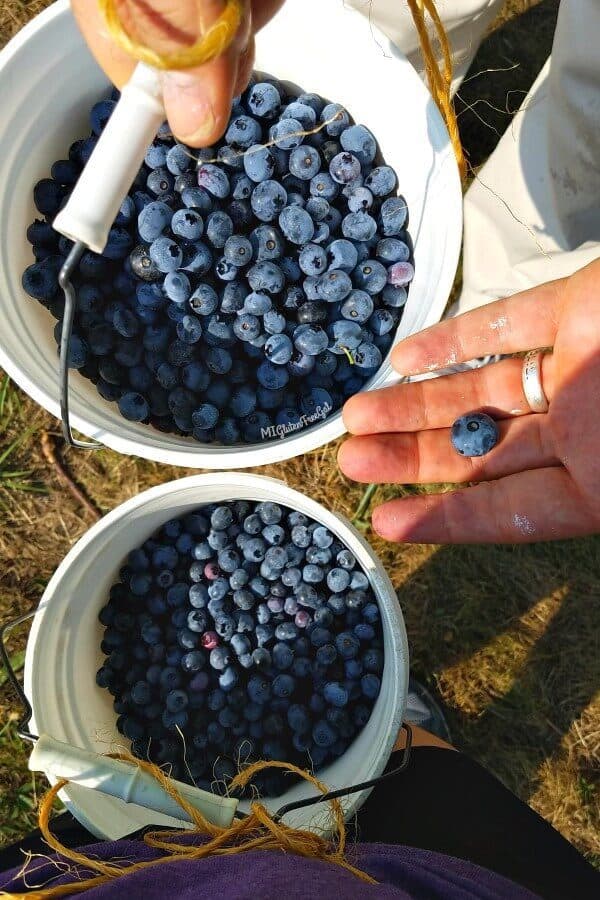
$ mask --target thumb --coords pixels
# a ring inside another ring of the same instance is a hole
[[[226,126],[237,76],[239,55],[248,40],[250,23],[247,12],[233,42],[223,55],[196,68],[162,73],[163,91],[165,107],[171,129],[177,138],[192,146],[201,146],[210,144],[220,137]],[[119,11],[124,28],[134,39],[162,55],[174,52],[197,41],[221,16],[227,4],[224,0],[130,0],[119,0]]]
[[[177,138],[193,146],[209,145],[219,138],[225,129],[228,119],[237,76],[239,57],[248,43],[250,31],[250,11],[246,2],[242,21],[233,42],[223,55],[196,68],[161,73],[166,113],[172,130]],[[123,28],[133,40],[162,56],[192,45],[220,18],[226,6],[226,0],[116,0],[117,12]],[[96,2],[90,5],[89,0],[71,0],[80,26],[96,57],[118,86],[127,80],[133,64],[124,52],[112,42]]]

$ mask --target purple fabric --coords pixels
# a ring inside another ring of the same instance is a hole
[[[351,861],[380,882],[372,886],[334,865],[277,852],[256,852],[191,861],[182,860],[120,878],[85,893],[87,900],[122,900],[126,898],[149,900],[172,898],[179,900],[294,900],[326,900],[331,897],[346,900],[487,900],[536,900],[536,895],[493,873],[467,862],[435,853],[401,846],[381,844],[358,844],[351,852]],[[156,854],[140,840],[124,840],[86,846],[83,850],[88,855],[107,860],[118,859],[129,862],[152,859]],[[6,891],[24,891],[38,885],[49,886],[48,881],[56,875],[56,867],[37,858],[30,864],[25,882],[13,871],[0,875],[0,888]],[[62,876],[52,881],[52,885],[67,883],[72,879]]]

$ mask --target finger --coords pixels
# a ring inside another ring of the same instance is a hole
[[[226,128],[230,116],[232,99],[236,92],[240,56],[249,44],[251,23],[247,5],[246,13],[234,41],[224,54],[202,66],[182,71],[167,72],[163,74],[163,94],[168,121],[175,136],[181,141],[193,147],[209,146],[221,137]],[[203,32],[218,19],[223,9],[223,0],[203,0],[201,28]]]
[[[248,43],[250,31],[250,14],[247,6],[245,16],[232,45],[221,57],[194,69],[162,73],[163,92],[166,112],[173,132],[178,139],[192,146],[205,146],[215,142],[222,134],[227,124],[238,71],[238,57]],[[182,3],[174,3],[170,0],[120,0],[119,11],[123,26],[132,37],[160,53],[168,53],[192,42],[218,19],[224,9],[224,0],[190,0]],[[113,43],[98,7],[87,0],[74,0],[73,7],[79,25],[96,59],[118,87],[122,87],[128,80],[136,63]]]
[[[252,0],[251,4],[253,29],[254,33],[258,31],[274,17],[284,4],[284,0]]]
[[[348,400],[343,408],[343,417],[346,428],[352,435],[416,431],[450,426],[457,417],[474,410],[484,411],[496,418],[524,415],[531,412],[522,387],[523,359],[509,359],[468,372],[399,385],[373,391],[360,392]],[[552,399],[554,383],[554,360],[552,354],[545,354],[542,364],[542,382],[547,399]]]
[[[391,541],[430,543],[527,543],[593,534],[600,528],[600,522],[582,501],[582,497],[567,471],[559,467],[518,473],[493,482],[487,482],[451,493],[414,497],[388,502],[376,508],[373,514],[373,527],[384,538]]]
[[[566,279],[561,279],[535,288],[450,319],[407,338],[398,344],[392,354],[392,364],[399,373],[406,375],[430,372],[484,355],[513,353],[540,347],[553,346],[556,335],[557,325]]]
[[[162,75],[163,93],[166,115],[173,133],[178,140],[192,147],[209,146],[217,141],[226,129],[230,114],[237,76],[237,54],[232,48],[224,55],[198,68],[183,71],[167,72]]]
[[[234,96],[238,96],[247,88],[254,67],[255,53],[255,44],[254,37],[251,36],[248,43],[238,58],[238,62],[236,80],[234,88]]]
[[[496,447],[482,457],[463,457],[455,451],[450,442],[450,429],[439,429],[413,433],[368,435],[350,438],[341,446],[338,456],[339,465],[346,476],[360,482],[380,482],[408,484],[457,483],[495,479],[524,470],[556,465],[559,461],[553,448],[546,416],[532,415],[499,423],[500,439]]]

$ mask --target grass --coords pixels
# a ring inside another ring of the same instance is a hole
[[[336,467],[336,443],[289,462],[255,470],[283,480],[355,522],[373,544],[397,588],[407,625],[414,673],[431,687],[445,706],[456,745],[486,765],[591,859],[600,865],[600,607],[600,538],[520,547],[396,546],[384,543],[370,531],[370,513],[377,502],[421,489],[410,487],[360,486],[346,480]],[[65,493],[40,448],[41,431],[58,432],[57,423],[3,378],[0,382],[0,471],[10,473],[0,481],[0,622],[35,607],[52,572],[93,520],[72,495]],[[0,677],[0,843],[12,842],[35,826],[35,800],[43,784],[27,771],[28,747],[16,737],[17,706],[6,683]],[[89,453],[63,450],[62,457],[72,476],[103,513],[147,487],[192,473],[118,455],[108,450]],[[46,2],[0,2],[0,36],[5,38]],[[18,665],[26,640],[26,628],[10,637],[9,652]],[[512,0],[496,27],[533,5],[527,0]],[[527,34],[529,52],[535,51],[535,34]],[[470,132],[471,148],[476,144],[475,132]]]

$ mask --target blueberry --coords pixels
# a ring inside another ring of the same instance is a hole
[[[271,689],[269,681],[265,677],[258,675],[253,675],[248,679],[247,689],[248,695],[251,701],[262,706],[269,701],[271,694]]]
[[[392,197],[384,201],[380,209],[379,220],[383,234],[387,237],[399,235],[405,226],[407,217],[407,207],[406,200],[402,197]]]
[[[346,151],[336,155],[331,161],[329,165],[329,171],[332,177],[337,183],[346,185],[354,182],[361,176],[361,165],[359,160],[351,153]]]
[[[310,192],[313,197],[324,199],[331,202],[339,195],[339,184],[333,179],[329,173],[321,172],[312,178],[310,184]],[[323,221],[328,222],[327,218]]]
[[[174,184],[174,179],[171,173],[165,168],[158,168],[151,171],[147,178],[146,185],[149,192],[155,196],[164,196],[173,190]]]
[[[222,690],[226,691],[230,691],[238,684],[239,678],[238,670],[232,666],[227,666],[223,671],[219,677],[219,684]]]
[[[149,703],[151,698],[152,692],[150,684],[146,681],[138,681],[133,686],[131,690],[131,698],[134,704],[143,706]]]
[[[272,683],[272,692],[275,697],[284,698],[290,697],[294,692],[296,684],[294,677],[291,675],[283,673],[276,676]]]
[[[36,262],[28,267],[24,272],[22,278],[22,285],[24,289],[29,295],[43,303],[50,301],[56,293],[58,288],[57,274],[55,270],[42,262]]]
[[[224,669],[229,663],[231,659],[231,656],[228,649],[223,646],[218,646],[211,650],[209,659],[211,667],[219,671]]]
[[[310,356],[317,356],[323,352],[327,348],[329,341],[326,333],[319,325],[299,325],[294,331],[294,345],[300,353]]]
[[[347,273],[351,273],[355,268],[358,262],[358,254],[356,248],[350,241],[343,239],[337,239],[330,243],[327,249],[328,265],[328,269],[341,270]]]
[[[257,218],[264,222],[270,222],[276,219],[285,206],[287,201],[287,193],[284,187],[278,182],[271,180],[264,180],[256,186],[251,197],[251,206],[253,211]]]
[[[186,692],[180,689],[176,689],[169,692],[166,696],[165,701],[166,709],[172,713],[176,713],[186,708],[188,704],[188,697]]]
[[[171,229],[174,235],[183,238],[188,241],[196,241],[202,236],[204,229],[204,223],[199,213],[194,210],[186,209],[179,209],[173,215],[171,221]]]
[[[350,293],[352,289],[352,282],[348,274],[342,270],[332,269],[320,277],[318,284],[318,291],[320,298],[330,303],[339,302],[345,299]]]
[[[452,426],[451,433],[451,443],[455,450],[462,456],[473,457],[483,456],[492,450],[499,441],[499,431],[496,422],[488,415],[481,413],[473,412],[465,415],[456,420]]]
[[[338,736],[334,728],[325,720],[321,719],[313,726],[312,733],[313,740],[317,747],[328,749],[334,745]]]
[[[203,188],[210,194],[219,199],[224,199],[229,195],[230,189],[230,184],[228,176],[224,170],[218,166],[208,163],[204,163],[199,166],[197,174],[198,180],[198,185]]]
[[[355,350],[361,343],[363,336],[363,330],[357,322],[342,319],[333,323],[329,330],[331,338],[329,345],[329,349],[336,354],[344,354],[348,351]]]
[[[348,114],[344,108],[339,104],[335,103],[330,103],[323,108],[320,118],[321,122],[326,123],[325,128],[326,132],[332,137],[336,137],[340,136],[350,123],[350,119]]]
[[[160,272],[167,273],[178,269],[183,259],[182,249],[171,239],[167,237],[159,237],[150,244],[149,252],[149,256]]]
[[[375,260],[367,259],[360,263],[353,272],[353,280],[356,287],[365,291],[372,296],[381,293],[387,282],[388,277],[388,273],[384,266],[379,262]]]
[[[269,651],[263,647],[258,647],[253,651],[252,656],[253,664],[258,668],[267,669],[271,664],[271,655]]]
[[[289,647],[287,643],[279,642],[273,646],[272,653],[272,661],[275,668],[281,671],[289,669],[293,663],[294,657],[293,650]]]
[[[303,128],[301,122],[291,117],[281,120],[270,128],[269,134],[270,140],[274,142],[275,146],[282,150],[292,150],[300,146],[303,140]]]
[[[186,187],[181,193],[181,199],[186,207],[196,209],[202,214],[206,214],[212,211],[213,202],[209,193],[201,187]]]
[[[282,270],[272,261],[265,260],[258,262],[249,269],[247,274],[248,282],[254,293],[265,291],[270,294],[277,294],[283,290],[285,279]]]
[[[159,681],[162,688],[171,690],[177,688],[181,683],[181,675],[173,666],[166,666],[162,671]]]
[[[302,180],[310,181],[319,172],[321,163],[320,156],[316,149],[307,145],[304,145],[293,150],[290,155],[289,162],[289,170],[293,176]]]
[[[345,129],[340,136],[340,142],[343,149],[352,153],[357,157],[362,165],[367,165],[373,162],[375,158],[377,148],[375,139],[369,130],[362,125],[354,125]]]
[[[254,119],[246,115],[242,115],[231,119],[230,123],[225,135],[226,141],[235,147],[242,148],[247,148],[259,141],[261,137],[261,128],[258,122]]]
[[[344,237],[356,241],[368,241],[372,239],[377,232],[377,223],[366,211],[359,211],[357,212],[352,212],[345,216],[342,222],[342,230]]]
[[[393,169],[388,166],[381,166],[371,170],[365,180],[365,186],[370,189],[374,196],[379,197],[383,197],[389,195],[395,190],[397,183],[396,175]]]
[[[410,262],[404,261],[398,261],[391,265],[387,271],[387,282],[394,287],[399,288],[404,287],[411,282],[414,277],[414,267]]]
[[[177,334],[180,340],[190,344],[198,343],[202,335],[202,325],[199,319],[195,316],[184,316],[177,326]]]
[[[250,90],[246,102],[249,111],[260,118],[270,119],[275,117],[278,113],[281,105],[281,98],[279,92],[275,86],[267,82],[256,83]]]
[[[272,178],[275,171],[275,157],[269,148],[259,143],[246,149],[243,158],[243,164],[246,175],[252,182],[257,183],[265,182]]]
[[[270,309],[264,314],[263,321],[263,325],[266,333],[270,335],[280,334],[284,332],[287,324],[285,317],[274,309]]]
[[[375,700],[378,696],[381,684],[380,679],[377,675],[369,673],[363,676],[360,681],[360,686],[362,694],[368,699]]]
[[[349,632],[342,632],[335,637],[335,644],[338,652],[344,660],[352,659],[358,655],[360,647],[359,641],[353,633]]]
[[[210,214],[206,222],[206,237],[213,247],[220,249],[224,248],[226,241],[233,233],[233,223],[230,217],[225,213],[220,211],[216,211]]]
[[[313,129],[316,124],[317,116],[315,108],[298,100],[290,103],[284,110],[281,116],[282,119],[294,119],[299,122],[305,130]]]
[[[342,304],[341,311],[343,318],[362,324],[368,321],[373,312],[374,308],[373,300],[366,291],[360,290],[353,290]]]
[[[281,212],[279,216],[279,224],[283,233],[288,240],[294,244],[299,245],[303,245],[307,243],[312,239],[315,229],[313,221],[309,214],[303,209],[297,206],[287,206]]]
[[[100,134],[106,125],[116,105],[114,101],[108,100],[104,100],[95,104],[92,108],[90,114],[90,123],[92,130],[96,135]]]
[[[141,394],[134,392],[125,392],[121,397],[118,404],[121,415],[129,421],[137,422],[141,422],[147,419],[149,415],[149,407],[147,401]]]
[[[275,636],[278,641],[284,641],[289,642],[295,640],[298,634],[297,626],[291,622],[283,622],[275,627]]]
[[[356,186],[350,185],[348,189],[348,209],[352,212],[367,211],[371,209],[374,203],[374,199],[373,195],[369,189],[362,186]]]

